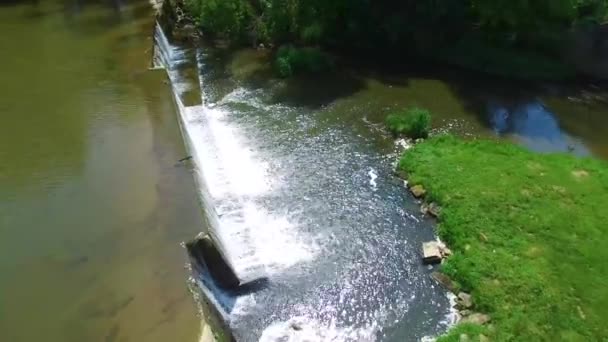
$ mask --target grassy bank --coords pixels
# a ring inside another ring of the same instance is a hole
[[[455,253],[443,266],[443,272],[452,277],[463,289],[472,293],[476,311],[487,313],[492,317],[491,327],[482,329],[469,326],[457,327],[442,340],[457,342],[462,331],[483,333],[494,341],[604,341],[608,339],[608,326],[603,322],[608,315],[608,213],[604,206],[608,201],[608,165],[602,161],[576,158],[568,155],[539,155],[510,144],[492,141],[476,141],[466,142],[447,136],[430,139],[407,152],[398,166],[407,173],[411,184],[421,184],[428,190],[428,200],[438,202],[442,208],[438,232]]]

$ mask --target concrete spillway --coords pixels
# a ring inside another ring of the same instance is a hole
[[[248,88],[232,78],[225,66],[231,59],[212,49],[183,48],[169,43],[158,26],[156,30],[157,58],[167,70],[175,95],[183,135],[191,155],[208,233],[187,245],[192,258],[195,292],[219,314],[230,333],[237,341],[414,341],[440,332],[450,324],[450,304],[445,292],[434,284],[428,275],[431,271],[420,264],[419,247],[421,242],[433,238],[433,233],[403,189],[402,184],[391,181],[392,163],[396,157],[393,142],[380,135],[371,134],[364,121],[351,121],[348,116],[327,117],[327,113],[302,106],[272,101],[273,88]],[[197,91],[199,103],[185,104],[183,98]],[[387,143],[389,148],[382,151],[377,147]],[[306,88],[297,94],[307,96]],[[411,209],[403,208],[409,201]]]
[[[216,283],[225,287],[236,287],[264,277],[265,271],[263,263],[259,260],[254,243],[251,238],[251,224],[246,219],[247,203],[240,194],[244,191],[258,191],[257,186],[247,188],[238,177],[243,176],[230,171],[233,163],[242,163],[244,149],[236,144],[234,138],[216,117],[211,117],[214,111],[203,104],[198,75],[198,62],[195,51],[178,48],[170,44],[161,27],[158,23],[155,28],[155,66],[165,68],[171,82],[179,115],[180,126],[186,146],[192,158],[199,196],[207,226],[208,240],[200,239],[189,244],[189,250],[201,260],[207,255],[207,262],[220,276]],[[218,253],[213,251],[203,252],[214,246]],[[193,97],[193,93],[198,97],[198,103]]]

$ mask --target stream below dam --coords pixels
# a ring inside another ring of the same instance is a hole
[[[448,294],[428,277],[433,270],[420,262],[420,243],[435,238],[433,221],[420,214],[419,206],[392,172],[402,147],[384,128],[383,120],[390,111],[410,106],[426,107],[433,113],[433,133],[449,132],[463,136],[506,139],[542,153],[561,152],[608,159],[608,93],[604,84],[584,80],[566,84],[507,81],[446,67],[413,64],[394,70],[349,62],[331,73],[286,79],[275,78],[267,50],[219,48],[206,43],[191,45],[172,42],[159,32],[148,0],[31,0],[0,3],[0,78],[0,129],[0,341],[97,342],[198,341],[202,329],[200,307],[212,306],[238,341],[417,341],[443,333],[455,319]],[[205,272],[191,267],[183,244],[202,232],[214,233],[234,269],[247,278],[263,273],[265,281],[238,291],[221,290]],[[150,69],[154,53],[168,71]]]
[[[346,66],[332,73],[285,80],[274,78],[268,50],[218,48],[206,43],[196,47],[170,42],[158,26],[155,41],[174,88],[184,134],[191,153],[207,226],[204,230],[210,233],[237,274],[251,280],[259,272],[265,281],[245,289],[223,291],[206,271],[195,270],[192,277],[202,296],[212,303],[237,341],[418,341],[441,334],[456,318],[448,294],[428,277],[434,269],[420,263],[421,242],[434,239],[433,222],[421,215],[415,200],[405,191],[403,182],[393,176],[394,166],[403,148],[383,127],[383,119],[389,112],[404,106],[418,105],[429,108],[435,113],[435,132],[510,139],[540,153],[559,152],[605,157],[605,139],[595,135],[606,127],[598,124],[593,137],[582,135],[573,127],[580,118],[569,118],[582,112],[589,123],[602,120],[607,98],[599,86],[592,84],[572,86],[541,84],[524,88],[516,83],[497,80],[465,78],[462,71],[417,69],[416,73],[394,76]]]

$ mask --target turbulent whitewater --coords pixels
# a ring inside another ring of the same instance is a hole
[[[201,295],[215,306],[238,341],[413,341],[438,334],[446,329],[452,320],[448,296],[429,277],[430,270],[421,265],[418,250],[421,241],[434,238],[429,225],[417,212],[417,205],[407,197],[402,184],[391,176],[396,146],[381,134],[360,134],[366,120],[354,123],[340,117],[327,118],[322,111],[271,101],[265,88],[249,88],[231,80],[228,73],[219,88],[216,76],[225,71],[212,49],[181,49],[170,44],[157,28],[156,41],[159,50],[157,57],[167,69],[176,95],[182,132],[193,158],[196,179],[209,231],[229,263],[242,278],[253,279],[263,274],[266,281],[252,287],[230,291],[220,289],[204,271],[193,273]],[[201,88],[202,105],[184,106],[180,96],[194,86]],[[185,69],[194,67],[198,72],[196,80],[188,79]]]

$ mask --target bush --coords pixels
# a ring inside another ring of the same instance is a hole
[[[253,10],[248,1],[244,0],[184,0],[184,8],[189,15],[192,16],[204,31],[234,41],[241,41],[245,40],[254,19]]]
[[[557,46],[561,44],[561,40],[550,35],[543,35],[537,34],[535,45],[535,49],[522,50],[511,46],[496,46],[492,45],[477,35],[468,35],[455,43],[442,49],[434,55],[437,60],[450,64],[486,73],[510,78],[525,79],[558,80],[570,79],[576,75],[573,67],[556,58],[540,52],[541,49],[549,52],[558,50]]]
[[[389,130],[395,134],[404,134],[413,139],[424,138],[428,137],[431,125],[431,116],[428,110],[417,108],[411,108],[395,113],[391,114],[385,119]]]
[[[299,73],[316,73],[329,70],[334,66],[330,56],[316,48],[309,47],[299,48],[291,46],[283,46],[278,51],[276,55],[276,67],[278,74],[282,77],[289,77]]]

